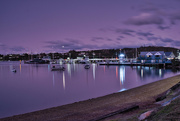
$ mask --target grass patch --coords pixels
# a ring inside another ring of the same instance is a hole
[[[139,121],[138,117],[133,117],[128,119],[126,120],[128,121]]]
[[[177,120],[175,119],[180,119],[180,114],[179,116],[180,112],[180,107],[179,109],[180,105],[180,98],[177,99],[171,102],[172,103],[168,105],[158,110],[160,111],[157,112],[153,115],[148,118],[148,121],[154,120],[157,121],[162,121],[170,119],[174,120],[173,119]]]

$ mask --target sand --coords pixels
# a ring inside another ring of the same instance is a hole
[[[15,120],[22,121],[86,121],[98,118],[99,117],[124,108],[134,105],[141,105],[144,103],[151,102],[155,102],[156,97],[166,91],[173,86],[179,82],[180,82],[180,75],[179,75],[172,77],[158,81],[145,85],[135,88],[122,92],[112,94],[97,98],[79,102],[62,106],[47,109],[30,113],[14,116],[6,118],[0,119],[0,121],[17,121]]]

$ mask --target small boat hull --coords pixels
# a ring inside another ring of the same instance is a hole
[[[61,66],[63,67],[57,67],[53,66],[51,69],[51,71],[64,71],[65,69],[65,67]]]
[[[85,65],[84,67],[85,69],[89,69],[90,67],[90,65]]]
[[[15,73],[16,73],[16,69],[12,69],[11,71]]]

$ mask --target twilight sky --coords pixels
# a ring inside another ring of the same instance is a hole
[[[0,54],[17,53],[21,53],[28,52],[26,53],[55,52],[66,52],[70,50],[81,50],[104,49],[112,49],[128,47],[136,47],[153,45],[175,47],[180,49],[180,0],[0,0]]]

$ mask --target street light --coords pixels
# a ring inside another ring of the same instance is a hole
[[[64,58],[64,50],[63,51],[63,60]],[[62,49],[64,49],[64,45],[63,47],[62,45]]]

